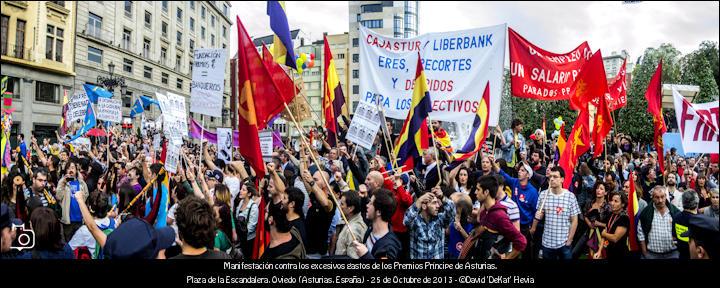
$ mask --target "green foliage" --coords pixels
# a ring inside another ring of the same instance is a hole
[[[642,58],[642,62],[636,66],[632,74],[632,82],[628,89],[628,102],[625,108],[618,110],[616,120],[619,132],[630,135],[634,141],[651,142],[654,135],[653,128],[652,117],[647,111],[647,102],[645,99],[645,94],[649,82],[655,72],[660,59],[663,59],[663,70],[662,83],[679,83],[681,72],[679,60],[680,52],[670,44],[665,43],[658,48],[647,48]]]
[[[700,45],[700,49],[693,52],[683,57],[681,62],[682,70],[682,84],[696,85],[700,87],[700,93],[694,100],[695,103],[703,103],[712,101],[717,99],[718,95],[718,86],[716,78],[713,74],[717,73],[718,57],[718,52],[717,43],[705,41]],[[714,67],[710,62],[714,62]]]

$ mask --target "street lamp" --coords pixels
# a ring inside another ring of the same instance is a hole
[[[114,88],[119,86],[121,90],[121,97],[126,94],[127,85],[125,83],[125,78],[121,76],[114,75],[115,64],[112,62],[108,64],[109,72],[109,76],[107,77],[100,75],[97,78],[97,83],[105,87],[110,93],[114,92]]]

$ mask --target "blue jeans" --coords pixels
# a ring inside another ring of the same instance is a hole
[[[563,247],[555,249],[545,248],[547,247],[542,247],[542,259],[551,260],[571,260],[572,258],[572,250],[570,246],[563,246]]]

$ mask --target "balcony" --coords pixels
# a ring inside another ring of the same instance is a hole
[[[106,43],[106,44],[111,42],[109,41],[103,37],[101,28],[97,27],[93,25],[87,24],[85,28],[86,29],[82,31],[82,34],[89,37]]]
[[[13,57],[19,59],[30,60],[30,56],[32,52],[32,49],[27,49],[21,45],[8,45],[7,49],[2,53],[3,55]]]

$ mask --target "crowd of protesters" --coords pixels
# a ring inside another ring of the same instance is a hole
[[[188,259],[249,259],[263,249],[261,259],[320,259],[324,258],[381,259],[535,259],[718,258],[718,182],[720,175],[717,156],[696,158],[678,156],[675,150],[665,151],[665,171],[660,171],[656,152],[644,151],[626,135],[614,135],[607,140],[608,151],[594,160],[589,152],[581,157],[576,171],[564,171],[555,161],[555,139],[548,139],[540,128],[525,140],[522,121],[514,120],[507,131],[496,130],[489,138],[491,146],[462,163],[453,163],[450,150],[438,142],[415,161],[412,171],[401,173],[393,162],[392,148],[383,143],[395,142],[396,134],[386,142],[379,133],[371,150],[346,141],[342,130],[336,147],[330,147],[321,130],[314,135],[313,144],[276,148],[266,167],[267,175],[260,179],[237,152],[229,163],[216,158],[217,146],[185,138],[176,173],[166,173],[162,165],[163,146],[153,147],[151,130],[143,137],[112,129],[110,137],[94,137],[90,149],[64,143],[65,137],[41,142],[18,135],[6,173],[2,174],[2,259],[125,259],[129,258]],[[34,247],[23,250],[14,249],[22,232],[33,229]],[[632,188],[639,197],[636,220],[627,214],[628,194]],[[633,251],[628,244],[635,234],[640,248]],[[562,186],[566,177],[573,178],[569,190]],[[433,123],[436,133],[443,132],[440,123]]]

